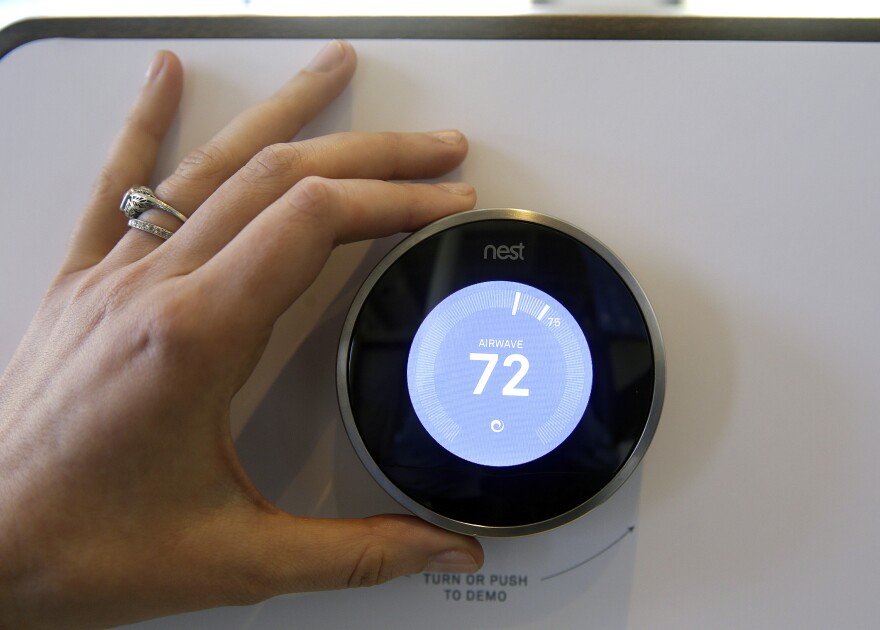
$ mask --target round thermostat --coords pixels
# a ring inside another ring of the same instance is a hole
[[[401,242],[374,269],[357,294],[344,325],[337,361],[337,386],[344,426],[358,455],[377,482],[404,507],[428,521],[456,532],[486,536],[513,536],[540,532],[569,522],[606,500],[637,467],[655,431],[663,400],[665,377],[664,354],[657,321],[645,294],[621,261],[606,246],[568,223],[534,212],[510,208],[465,212],[435,222]]]

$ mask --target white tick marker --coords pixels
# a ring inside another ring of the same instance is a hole
[[[550,306],[545,304],[545,305],[537,317],[538,321],[541,321],[549,310]]]
[[[515,298],[512,310],[512,315],[516,315],[521,296],[521,292],[516,292],[515,294]]]

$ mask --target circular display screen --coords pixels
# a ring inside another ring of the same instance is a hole
[[[594,380],[591,356],[585,335],[571,313],[552,296],[527,284],[504,281],[490,281],[467,286],[444,298],[425,318],[414,336],[407,362],[407,386],[415,413],[431,437],[448,451],[472,463],[497,467],[513,466],[536,460],[558,447],[578,425],[586,409]]]

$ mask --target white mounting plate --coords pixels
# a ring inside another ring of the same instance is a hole
[[[498,628],[779,628],[869,627],[876,622],[876,568],[880,562],[880,460],[874,448],[880,441],[877,329],[880,209],[880,45],[868,43],[649,41],[355,40],[361,63],[352,86],[304,135],[347,130],[429,130],[456,126],[468,134],[472,151],[457,175],[477,186],[480,206],[529,208],[562,218],[601,239],[623,259],[650,297],[663,331],[668,360],[667,398],[659,429],[640,471],[607,504],[561,530],[524,539],[486,541],[487,561],[481,584],[416,575],[370,590],[280,597],[258,606],[205,612],[146,623],[143,628],[403,627]],[[180,55],[187,70],[183,106],[158,168],[157,180],[240,109],[268,94],[309,59],[322,43],[309,40],[58,40],[36,41],[11,51],[0,63],[0,195],[4,243],[0,251],[0,362],[7,362],[60,258],[72,223],[155,49],[170,48]],[[241,457],[262,490],[285,509],[316,516],[361,515],[398,508],[364,472],[341,429],[333,382],[336,339],[351,295],[389,242],[341,247],[318,282],[280,322],[262,363],[234,404],[234,428]],[[563,575],[550,576],[597,556]]]

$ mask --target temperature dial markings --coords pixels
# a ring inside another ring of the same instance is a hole
[[[550,311],[551,306],[540,299],[518,291],[515,291],[511,315],[515,316],[519,312],[534,316],[539,321],[543,321],[545,317]],[[558,321],[559,317],[554,319]]]
[[[546,315],[550,308],[550,306],[545,304],[543,308],[540,312],[537,318],[539,322],[540,321],[543,320],[544,316]]]

